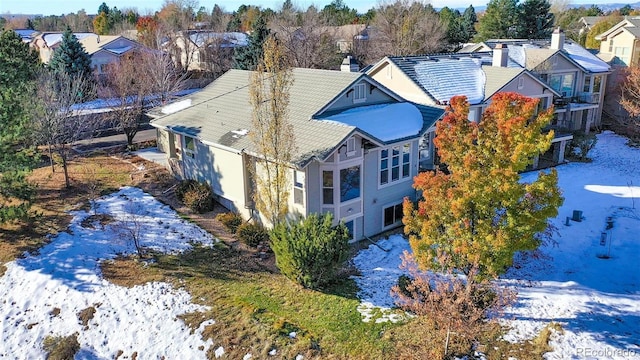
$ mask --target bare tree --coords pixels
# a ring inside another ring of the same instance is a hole
[[[620,95],[621,93],[620,104],[629,115],[630,116],[621,116],[618,122],[631,137],[640,138],[640,65],[632,65],[624,70],[624,79],[620,86]]]
[[[62,72],[56,73],[43,69],[38,76],[36,105],[34,107],[34,133],[39,143],[48,147],[51,159],[54,153],[59,157],[64,173],[66,188],[70,187],[70,183],[67,165],[73,154],[72,147],[78,140],[92,135],[97,126],[97,122],[90,111],[83,111],[82,105],[76,105],[86,93],[95,91],[95,85],[80,74],[76,75],[70,75]],[[51,165],[53,171],[54,167],[52,160]]]
[[[407,0],[384,1],[378,6],[375,17],[371,25],[370,39],[375,45],[370,47],[374,57],[379,58],[385,56],[400,56],[422,54],[441,51],[446,45],[446,28],[441,22],[439,16],[430,5],[426,5],[419,1]]]
[[[144,57],[150,55],[134,53],[123,57],[109,66],[103,84],[104,94],[110,98],[111,106],[110,118],[116,128],[126,136],[128,146],[133,145],[133,139],[137,133],[141,124],[145,118],[144,111],[147,102],[148,102],[153,90],[151,78],[149,79],[149,72],[139,70],[144,67]]]
[[[278,38],[286,49],[290,60],[293,67],[330,69],[334,68],[340,63],[341,57],[338,53],[338,49],[335,41],[335,27],[324,26],[321,14],[314,8],[310,7],[307,11],[297,16],[287,13],[283,13],[273,21],[272,26],[274,28]]]
[[[264,43],[264,57],[258,66],[258,70],[252,73],[249,92],[250,96],[250,102],[253,108],[252,128],[249,133],[254,144],[257,157],[257,164],[254,176],[257,185],[254,195],[257,209],[274,225],[282,221],[288,212],[289,182],[290,165],[295,145],[293,127],[288,120],[289,90],[293,81],[292,75],[286,55],[286,49],[271,35]]]
[[[202,47],[200,56],[204,65],[204,70],[212,74],[215,79],[233,67],[234,60],[233,59],[235,49],[228,38],[225,38],[226,34],[222,33],[218,34],[223,36],[217,36],[208,41],[207,44]]]
[[[115,224],[116,230],[122,240],[126,243],[131,243],[135,247],[138,257],[142,259],[143,253],[143,248],[141,243],[144,227],[144,209],[141,203],[137,202],[135,199],[127,199],[127,202],[124,207],[124,213],[117,223]]]
[[[145,77],[149,82],[150,88],[153,95],[150,105],[156,105],[163,104],[172,99],[178,91],[185,90],[186,84],[187,74],[181,71],[174,64],[168,55],[159,51],[149,51],[141,54],[141,69],[144,69]]]

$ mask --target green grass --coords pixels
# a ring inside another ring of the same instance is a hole
[[[387,328],[402,326],[388,323],[363,323],[357,309],[359,302],[354,295],[357,290],[352,280],[345,280],[322,292],[304,289],[291,282],[283,276],[252,265],[238,266],[238,255],[234,250],[224,247],[198,248],[179,256],[160,256],[153,270],[162,272],[186,288],[198,302],[211,307],[211,311],[205,316],[199,313],[186,315],[182,318],[195,329],[209,317],[217,322],[204,332],[223,348],[230,358],[241,358],[247,353],[252,353],[254,357],[266,356],[274,347],[282,358],[292,358],[301,353],[307,358],[389,359],[393,357],[394,344],[381,336]],[[295,339],[288,336],[292,332],[296,332]]]

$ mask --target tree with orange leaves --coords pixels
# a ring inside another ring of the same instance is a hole
[[[423,194],[416,205],[405,199],[403,221],[417,262],[424,268],[443,270],[455,269],[467,274],[477,271],[482,279],[495,277],[511,266],[515,252],[536,249],[544,239],[543,235],[548,228],[548,219],[557,215],[559,206],[563,203],[555,169],[539,175],[533,183],[521,183],[519,173],[532,163],[535,155],[543,153],[550,147],[554,132],[543,133],[542,129],[550,122],[553,112],[552,108],[536,115],[538,100],[525,97],[515,93],[500,93],[495,95],[479,123],[468,121],[469,105],[465,97],[452,97],[446,117],[437,124],[435,143],[440,157],[448,170],[422,173],[414,179],[414,188]],[[447,258],[445,264],[435,259]]]

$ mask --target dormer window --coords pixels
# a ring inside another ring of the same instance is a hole
[[[355,138],[352,137],[348,139],[346,143],[346,154],[347,156],[351,156],[355,155],[356,149],[356,143]]]
[[[366,101],[366,85],[365,83],[362,83],[355,85],[353,89],[354,90],[353,95],[353,103],[358,103]]]

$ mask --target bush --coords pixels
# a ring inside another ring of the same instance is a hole
[[[77,333],[65,337],[63,336],[47,336],[43,342],[43,347],[47,355],[47,360],[73,360],[75,355],[80,349],[80,345],[77,339]]]
[[[308,288],[318,289],[328,284],[333,280],[338,269],[348,257],[349,246],[348,241],[351,237],[346,226],[342,223],[335,227],[332,225],[333,217],[328,213],[322,216],[315,214],[291,224],[280,223],[270,232],[271,247],[276,257],[276,265],[286,277]]]
[[[245,244],[252,247],[255,247],[262,242],[269,240],[269,234],[263,226],[255,224],[248,223],[244,223],[237,227],[237,234],[239,239]]]
[[[591,133],[587,134],[582,131],[577,131],[573,133],[573,138],[570,145],[571,147],[571,151],[570,155],[580,161],[589,161],[588,153],[594,148],[597,142],[597,138],[595,134]]]
[[[237,229],[242,223],[242,218],[239,214],[232,212],[228,212],[224,213],[217,214],[215,218],[219,221],[232,233],[236,233]]]
[[[202,213],[213,210],[213,194],[211,188],[208,184],[198,182],[194,180],[185,180],[178,185],[175,192],[178,199],[186,206],[195,212]]]
[[[182,180],[177,186],[175,190],[175,194],[178,200],[182,202],[184,200],[184,196],[187,191],[190,190],[196,186],[194,185],[198,184],[198,182],[194,180]]]

